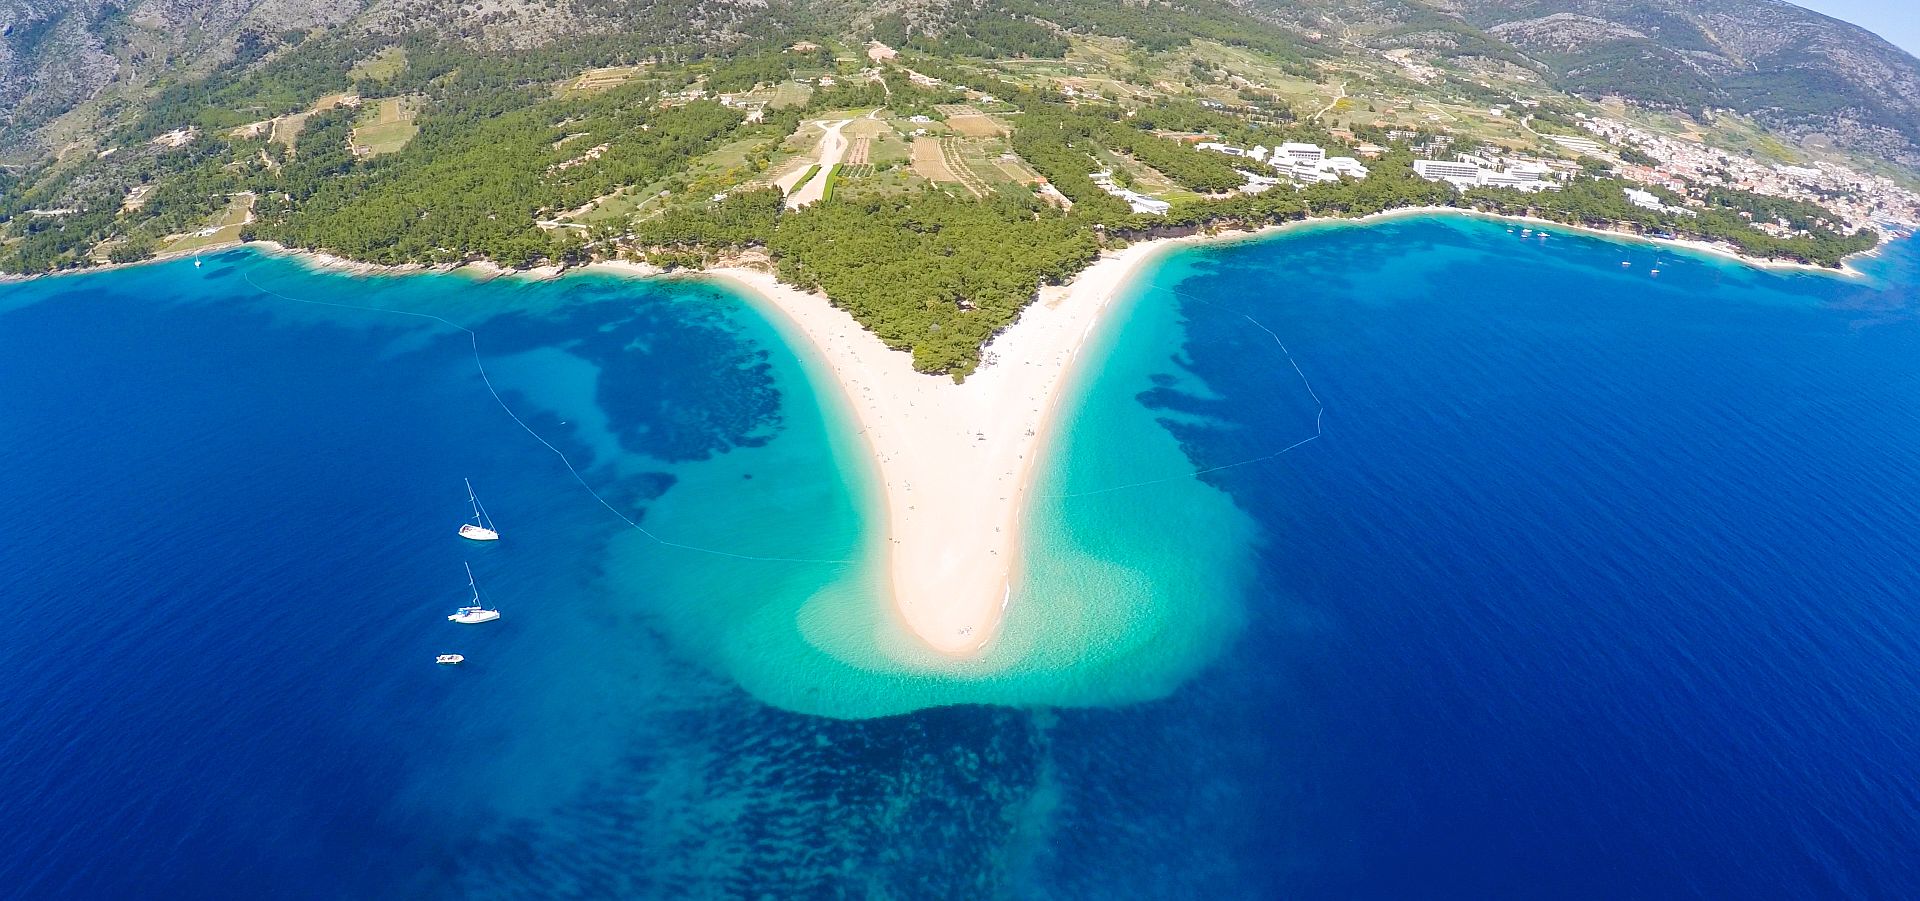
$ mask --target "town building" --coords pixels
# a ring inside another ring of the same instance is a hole
[[[1277,153],[1295,161],[1316,164],[1326,159],[1326,151],[1318,145],[1314,144],[1297,142],[1285,142],[1278,148]]]
[[[1090,175],[1091,180],[1104,191],[1127,202],[1132,212],[1159,216],[1167,214],[1170,210],[1170,202],[1147,196],[1119,186],[1112,182],[1112,170],[1101,170]]]
[[[1445,181],[1462,190],[1478,187],[1502,187],[1531,192],[1546,190],[1559,190],[1561,186],[1551,168],[1533,163],[1510,163],[1503,169],[1494,160],[1484,157],[1464,154],[1452,161],[1424,159],[1414,161],[1413,166],[1416,175],[1430,181]]]

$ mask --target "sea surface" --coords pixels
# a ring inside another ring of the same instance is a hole
[[[1428,215],[1172,250],[1149,266],[1096,331],[1035,489],[1026,559],[1005,634],[978,664],[931,661],[901,636],[878,599],[877,495],[846,406],[787,326],[715,282],[579,276],[539,283],[446,276],[353,278],[250,252],[0,287],[0,898],[1674,898],[1903,898],[1920,894],[1920,255],[1900,241],[1851,276],[1760,270],[1652,245]],[[469,477],[506,539],[487,546],[459,541]],[[480,627],[444,620],[467,596],[465,562],[503,619]]]

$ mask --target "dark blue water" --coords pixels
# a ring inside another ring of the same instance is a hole
[[[1222,463],[1256,456],[1288,429],[1311,434],[1312,407],[1243,312],[1281,334],[1328,404],[1326,436],[1273,464],[1208,475],[1268,526],[1262,582],[1268,596],[1235,659],[1155,716],[1232,777],[1168,791],[1239,798],[1232,837],[1274,891],[1332,897],[1911,897],[1920,893],[1920,565],[1920,373],[1916,373],[1920,265],[1909,242],[1869,265],[1872,283],[1777,275],[1586,238],[1524,239],[1498,224],[1429,218],[1189,253],[1160,272],[1161,296],[1187,321],[1188,343],[1165,370],[1202,380],[1212,397],[1161,389],[1140,397],[1162,410],[1209,417],[1209,426],[1175,425],[1196,461]]]
[[[645,589],[602,579],[607,544],[622,529],[496,407],[473,371],[464,335],[436,324],[277,303],[252,288],[431,312],[475,326],[512,399],[537,412],[588,383],[607,422],[591,435],[559,413],[529,413],[621,510],[639,519],[701,460],[807,449],[818,415],[790,356],[767,325],[710,290],[583,279],[533,286],[440,279],[351,281],[248,255],[0,288],[0,895],[26,897],[1537,897],[1907,897],[1919,894],[1920,582],[1917,255],[1903,243],[1856,280],[1759,274],[1727,264],[1563,235],[1528,243],[1497,225],[1426,218],[1182,252],[1157,270],[1137,313],[1145,340],[1120,343],[1159,378],[1099,386],[1091,403],[1144,405],[1164,416],[1198,469],[1257,457],[1310,431],[1315,408],[1257,321],[1282,336],[1328,407],[1324,437],[1280,458],[1205,476],[1260,523],[1259,577],[1234,649],[1168,700],[1118,709],[949,708],[850,722],[764,707],[665,638]],[[472,476],[511,540],[484,549],[458,545],[463,476]],[[464,596],[463,559],[508,615],[495,628],[460,632],[440,618]],[[556,348],[591,371],[541,373]],[[470,657],[459,670],[431,666],[448,649]],[[825,453],[798,473],[831,482]]]

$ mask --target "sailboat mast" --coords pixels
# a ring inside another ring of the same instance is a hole
[[[478,606],[480,602],[476,583],[469,564],[463,562],[463,567],[465,567],[469,578],[469,583],[473,596],[473,602],[474,606]]]
[[[485,528],[490,531],[496,530],[489,516],[485,511],[483,506],[478,502],[477,494],[471,485],[470,479],[465,479],[469,491],[470,502],[474,510],[474,524]]]

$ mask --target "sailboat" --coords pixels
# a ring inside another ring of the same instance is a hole
[[[464,524],[458,530],[459,537],[477,541],[499,541],[500,535],[494,528],[491,520],[477,500],[477,495],[471,485],[470,480],[465,480],[469,491],[470,500],[474,513],[473,522]]]
[[[449,621],[465,624],[475,624],[488,622],[499,619],[501,614],[497,609],[490,609],[483,605],[470,566],[463,563],[467,570],[472,597],[470,604],[460,608],[453,614],[448,616]]]

